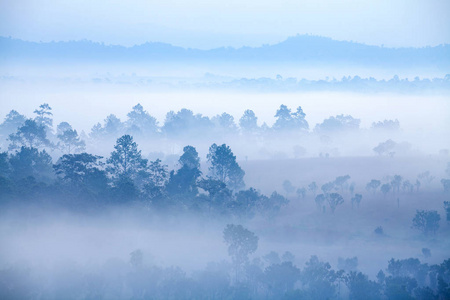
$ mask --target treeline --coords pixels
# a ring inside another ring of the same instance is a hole
[[[94,269],[71,264],[69,268],[43,270],[14,266],[0,270],[0,296],[4,299],[96,299],[103,298],[126,299],[375,299],[450,299],[450,258],[440,264],[428,265],[415,258],[389,260],[387,268],[379,271],[374,279],[358,270],[358,258],[339,258],[337,268],[333,269],[330,263],[321,260],[316,256],[311,256],[302,268],[296,265],[296,256],[287,250],[283,255],[273,251],[261,257],[250,257],[258,248],[258,237],[252,232],[240,225],[226,225],[223,235],[232,262],[210,262],[205,269],[194,271],[189,275],[178,267],[163,267],[146,263],[145,253],[138,249],[130,253],[129,260],[111,260]]]
[[[127,115],[127,120],[123,121],[113,114],[108,115],[103,122],[95,124],[89,133],[78,133],[68,122],[62,122],[56,126],[56,134],[53,127],[52,108],[47,104],[42,104],[35,112],[35,117],[30,119],[14,110],[10,111],[0,125],[0,135],[4,141],[14,144],[9,147],[14,147],[16,142],[21,142],[15,134],[18,129],[31,131],[44,130],[49,139],[54,142],[54,147],[60,147],[63,152],[75,152],[83,149],[83,143],[77,143],[79,139],[93,143],[102,141],[106,139],[115,139],[125,134],[142,137],[147,139],[166,138],[198,138],[201,131],[201,137],[222,136],[254,136],[259,137],[272,136],[285,132],[303,134],[316,133],[320,135],[329,135],[340,132],[356,131],[360,129],[361,120],[348,115],[331,116],[311,129],[306,119],[306,115],[301,106],[297,107],[294,111],[285,105],[281,105],[274,115],[276,119],[273,125],[269,126],[265,123],[258,125],[258,118],[254,112],[249,109],[244,112],[240,119],[236,122],[233,116],[225,112],[210,118],[184,108],[177,112],[173,111],[168,112],[162,125],[139,104],[135,105]],[[395,131],[400,129],[400,124],[398,120],[385,120],[372,123],[371,130],[378,130]],[[51,146],[50,142],[45,146]]]
[[[124,135],[118,139],[110,156],[106,158],[88,153],[64,154],[54,163],[46,148],[52,144],[47,138],[45,128],[34,120],[27,120],[24,126],[20,127],[16,133],[10,135],[11,147],[14,151],[0,153],[0,198],[4,202],[14,203],[22,201],[35,203],[39,200],[45,200],[71,208],[88,209],[106,205],[139,202],[157,209],[170,209],[176,211],[194,211],[214,213],[245,218],[253,216],[256,212],[267,213],[274,213],[289,201],[275,191],[269,198],[252,188],[245,189],[244,177],[245,173],[238,164],[230,147],[225,144],[219,145],[215,144],[211,145],[207,158],[209,166],[208,173],[203,176],[200,165],[200,159],[195,147],[189,146],[184,147],[183,154],[179,157],[177,169],[169,171],[167,165],[162,164],[161,160],[149,161],[142,157],[141,151],[131,135]],[[72,149],[85,146],[76,138],[78,145],[72,144]],[[73,131],[69,128],[63,135]]]

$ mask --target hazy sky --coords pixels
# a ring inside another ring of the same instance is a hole
[[[341,40],[351,40],[371,44],[390,46],[423,46],[450,43],[450,0],[379,0],[373,1],[351,0],[255,0],[248,1],[236,0],[219,1],[203,0],[182,1],[178,0],[119,0],[13,0],[0,0],[0,35],[38,41],[86,39],[108,43],[128,45],[139,44],[148,41],[162,41],[186,47],[208,48],[222,46],[255,46],[267,43],[274,43],[297,34],[309,34],[326,36]]]

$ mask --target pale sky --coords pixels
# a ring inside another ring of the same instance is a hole
[[[34,41],[69,40],[86,39],[111,44],[132,45],[152,41],[165,42],[185,47],[208,48],[223,46],[239,47],[244,45],[253,46],[275,43],[297,34],[310,34],[330,37],[339,40],[350,40],[368,44],[398,47],[405,46],[432,46],[450,42],[450,0],[379,0],[375,1],[349,0],[271,0],[245,1],[231,0],[223,1],[191,0],[187,1],[173,0],[119,0],[72,0],[68,1],[44,0],[0,0],[0,35]]]

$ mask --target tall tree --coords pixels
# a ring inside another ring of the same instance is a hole
[[[57,135],[57,137],[60,141],[58,144],[60,148],[62,151],[68,153],[66,154],[71,154],[71,152],[81,152],[85,150],[86,145],[84,141],[80,139],[76,130],[70,129],[66,129],[65,131]]]
[[[239,273],[242,267],[248,260],[248,256],[256,251],[258,246],[258,237],[252,232],[240,225],[228,224],[224,230],[223,235],[224,241],[228,247],[228,253],[231,257],[234,267],[235,271],[236,281],[239,281]]]
[[[3,123],[0,126],[0,133],[7,136],[12,133],[16,132],[18,128],[22,126],[25,122],[27,118],[23,115],[14,110],[11,110],[6,116]]]
[[[138,103],[138,104],[133,107],[131,111],[127,115],[128,119],[126,123],[128,130],[133,133],[140,133],[145,135],[149,135],[154,134],[158,132],[158,127],[157,120],[146,111],[144,109],[142,105]]]
[[[136,179],[140,171],[145,170],[147,166],[147,160],[142,158],[141,153],[133,139],[130,135],[125,135],[117,139],[116,144],[114,147],[115,151],[112,152],[110,158],[106,161],[109,165],[107,169],[110,174],[116,179],[123,177],[128,178],[132,180]]]
[[[245,110],[244,114],[243,115],[239,120],[239,125],[241,129],[245,132],[254,132],[258,130],[257,119],[258,119],[255,114],[252,110]]]
[[[196,150],[194,146],[184,146],[183,153],[180,157],[179,162],[181,167],[176,172],[171,170],[169,181],[167,185],[167,189],[170,194],[175,195],[183,195],[187,198],[195,197],[198,193],[197,182],[200,177],[202,173],[200,170],[200,159]]]
[[[33,112],[37,115],[36,116],[34,120],[38,123],[37,124],[44,126],[44,127],[47,132],[47,133],[51,133],[53,130],[53,122],[52,115],[53,117],[52,111],[51,113],[52,109],[47,103],[45,103],[41,105]]]
[[[10,150],[17,149],[23,146],[31,148],[52,147],[51,142],[47,138],[46,131],[44,125],[39,125],[35,120],[29,119],[25,121],[24,125],[18,128],[16,133],[9,135],[9,140],[11,143],[9,147]]]
[[[225,144],[218,146],[214,143],[210,148],[207,157],[208,161],[210,165],[209,169],[211,178],[224,182],[228,187],[232,189],[237,190],[245,186],[243,179],[245,173],[240,167],[236,161],[236,158],[230,148],[230,147]]]

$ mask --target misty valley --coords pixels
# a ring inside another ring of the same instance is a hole
[[[450,147],[447,127],[418,131],[402,124],[402,119],[380,119],[371,123],[348,114],[343,107],[339,114],[329,116],[314,125],[307,120],[317,120],[300,106],[292,107],[282,104],[271,114],[275,117],[272,125],[261,121],[253,109],[245,109],[238,118],[226,112],[209,117],[193,111],[189,107],[167,112],[161,123],[140,104],[132,106],[124,119],[110,113],[106,104],[100,113],[107,116],[88,130],[78,130],[70,124],[81,116],[76,113],[65,115],[66,120],[56,123],[57,115],[50,104],[44,103],[34,108],[33,114],[25,115],[14,109],[8,112],[0,125],[0,299],[450,299]],[[337,104],[344,100],[337,96],[331,100]],[[390,116],[400,112],[385,112]]]

